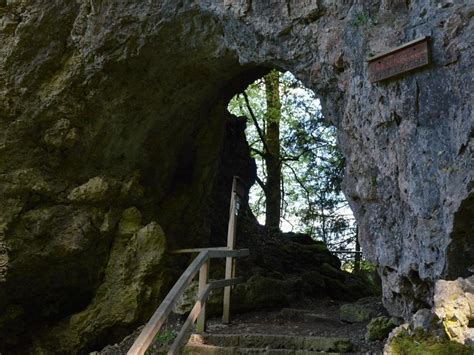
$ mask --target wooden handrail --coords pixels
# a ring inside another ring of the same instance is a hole
[[[235,250],[230,250],[226,248],[212,248],[201,250],[198,255],[183,273],[155,312],[147,323],[134,343],[127,353],[129,355],[142,355],[150,345],[177,301],[184,292],[202,266],[211,258],[243,257],[249,255],[249,249]],[[203,292],[201,292],[195,305],[188,318],[189,322],[184,324],[188,327],[193,324],[200,312],[203,304],[207,299],[211,290],[218,288],[226,287],[243,282],[243,278],[234,278],[230,279],[222,280],[212,282],[207,285]],[[177,340],[180,344],[183,338],[178,336]],[[183,335],[188,331],[185,328]],[[172,355],[178,353],[168,353]]]
[[[241,249],[237,250],[233,249],[229,249],[228,247],[219,247],[215,248],[202,248],[180,249],[176,250],[171,253],[177,254],[192,253],[198,253],[204,251],[209,251],[209,258],[237,257],[248,256],[250,253],[249,249]]]
[[[134,355],[143,354],[152,342],[155,336],[158,332],[169,314],[178,298],[182,295],[200,268],[208,259],[208,251],[202,251],[193,261],[188,267],[175,284],[148,322],[128,352],[129,355]]]
[[[187,336],[190,329],[198,317],[200,313],[202,308],[206,301],[211,291],[215,289],[222,288],[238,284],[244,282],[244,278],[240,277],[231,279],[215,281],[208,284],[204,290],[199,294],[196,302],[188,317],[182,327],[174,342],[168,351],[168,355],[174,355],[179,354],[179,350]]]
[[[199,290],[198,299],[171,348],[168,354],[173,355],[177,354],[180,346],[189,329],[199,316],[197,327],[199,331],[205,331],[206,316],[205,311],[207,298],[212,290],[218,288],[224,288],[223,309],[223,323],[230,323],[230,306],[231,286],[243,282],[243,278],[235,278],[235,264],[233,258],[246,256],[250,255],[248,249],[235,250],[236,224],[242,200],[247,191],[243,182],[238,176],[234,176],[232,186],[227,239],[227,247],[182,249],[174,251],[173,253],[199,253],[178,280],[147,323],[127,354],[132,355],[140,355],[144,354],[161,328],[176,302],[177,302],[199,270]],[[208,283],[209,263],[210,258],[226,258],[225,280],[221,280]]]

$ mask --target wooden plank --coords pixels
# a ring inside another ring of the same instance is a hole
[[[192,326],[198,317],[204,306],[211,291],[215,289],[238,284],[244,282],[244,278],[240,277],[231,279],[214,281],[208,284],[198,295],[197,300],[176,338],[169,350],[167,355],[179,355],[180,353],[181,347],[186,339]]]
[[[140,334],[128,352],[127,355],[140,355],[144,354],[146,350],[152,342],[155,336],[158,332],[172,309],[177,300],[183,293],[201,267],[208,259],[209,257],[208,251],[202,251],[193,261],[181,276],[173,287],[145,326]]]
[[[226,257],[231,258],[229,257],[235,258],[244,257],[250,255],[250,253],[249,249],[230,250],[226,249],[228,250],[210,250],[209,252],[210,258],[219,258]]]
[[[209,258],[213,258],[236,257],[241,257],[248,256],[250,253],[249,249],[231,250],[226,247],[221,247],[217,248],[204,248],[186,249],[182,249],[172,252],[177,254],[182,253],[193,253],[205,251],[209,251]]]
[[[170,355],[180,355],[180,349],[186,338],[189,333],[190,328],[191,328],[202,309],[204,302],[208,299],[209,294],[212,289],[210,285],[207,285],[198,296],[197,300],[176,338],[169,350],[167,354]]]
[[[226,287],[224,288],[223,309],[223,314],[222,321],[225,325],[230,323],[230,305],[231,291],[231,287]],[[233,259],[231,258],[226,258],[226,262],[225,277],[227,279],[232,279]]]
[[[209,284],[213,290],[230,286],[232,286],[245,282],[245,278],[243,277],[235,277],[235,278],[220,280],[214,281]]]
[[[170,252],[173,254],[192,253],[198,253],[202,251],[215,250],[228,250],[227,247],[223,247],[202,248],[194,248],[178,249]]]
[[[202,265],[200,270],[199,277],[199,285],[198,292],[199,294],[203,293],[208,283],[210,264],[210,260]],[[202,308],[199,314],[196,327],[196,331],[199,333],[206,332],[206,303],[203,299]]]
[[[422,37],[391,50],[385,53],[372,57],[368,59],[369,75],[371,82],[376,82],[388,79],[428,65],[430,62],[429,37]]]

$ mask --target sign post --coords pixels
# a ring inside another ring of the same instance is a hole
[[[237,219],[245,193],[245,187],[240,177],[234,176],[233,181],[231,196],[229,220],[228,227],[227,248],[232,251],[235,247],[236,230],[237,224]],[[224,287],[223,312],[222,322],[227,325],[230,321],[230,307],[231,287]],[[234,257],[226,257],[225,279],[232,279],[235,275]]]

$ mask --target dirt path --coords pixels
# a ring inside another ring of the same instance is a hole
[[[355,323],[347,323],[339,320],[339,308],[344,303],[327,300],[304,305],[299,305],[294,308],[288,308],[258,311],[235,315],[232,319],[232,323],[228,325],[222,324],[220,317],[209,318],[207,332],[213,334],[263,334],[334,337],[348,338],[354,344],[358,353],[382,354],[384,341],[366,342],[365,337],[367,322]],[[182,317],[173,316],[160,333],[155,343],[147,354],[164,354],[167,348],[180,328],[184,320]],[[138,330],[118,344],[112,345],[95,354],[107,355],[114,355],[125,354],[139,332]]]
[[[264,333],[269,334],[311,336],[320,336],[349,338],[356,347],[358,352],[375,354],[382,353],[384,341],[367,342],[365,339],[366,327],[369,322],[355,323],[347,323],[339,320],[339,308],[342,303],[331,301],[321,301],[321,302],[303,310],[290,308],[267,311],[253,312],[236,315],[233,319],[231,324],[227,325],[222,324],[219,318],[213,318],[209,320],[208,328],[208,332],[214,334],[260,334]]]

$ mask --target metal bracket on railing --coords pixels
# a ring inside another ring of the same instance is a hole
[[[241,205],[240,200],[237,196],[236,198],[235,205],[235,215],[238,216],[240,211]]]

